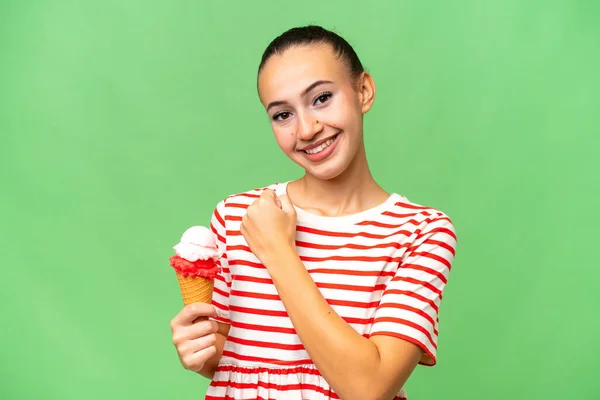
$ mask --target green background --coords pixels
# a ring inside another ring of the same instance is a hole
[[[192,224],[207,224],[215,203],[230,194],[301,176],[301,171],[279,152],[255,90],[255,73],[262,52],[271,39],[292,26],[317,23],[341,33],[354,47],[377,83],[377,100],[366,120],[367,152],[374,175],[384,188],[445,211],[454,220],[459,238],[458,252],[442,307],[438,367],[419,367],[407,383],[410,399],[599,399],[600,343],[598,315],[600,213],[598,205],[599,182],[600,4],[596,1],[318,1],[145,1],[5,0],[0,3],[0,251],[1,263],[0,398],[6,399],[201,399],[208,381],[181,368],[171,341],[169,322],[182,306],[176,280],[167,260],[182,231]]]

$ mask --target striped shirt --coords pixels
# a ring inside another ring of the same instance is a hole
[[[393,193],[383,204],[356,214],[339,217],[318,216],[297,208],[296,247],[301,260],[327,302],[352,328],[365,337],[384,335],[400,338],[418,345],[423,350],[422,365],[435,365],[438,336],[438,311],[455,252],[456,236],[450,218],[440,211],[412,203],[406,197]],[[223,353],[205,399],[339,399],[312,362],[293,326],[267,270],[253,254],[240,231],[240,224],[248,206],[258,198],[264,189],[257,189],[228,197],[217,205],[211,220],[211,227],[224,254],[220,262],[221,270],[215,281],[213,300],[217,313],[215,320],[230,325],[230,332],[223,349]],[[279,195],[285,194],[287,183],[268,186]],[[403,388],[394,399],[406,399],[406,393]]]

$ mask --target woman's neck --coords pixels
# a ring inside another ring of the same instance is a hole
[[[352,162],[342,174],[335,178],[327,180],[321,180],[309,174],[288,185],[288,194],[295,205],[307,211],[326,216],[340,216],[354,214],[374,207],[386,201],[389,196],[375,181],[369,169],[366,157],[366,153],[363,145]]]

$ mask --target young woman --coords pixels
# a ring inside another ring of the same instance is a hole
[[[369,171],[363,137],[363,118],[375,100],[375,84],[350,45],[343,38],[318,26],[289,29],[267,47],[258,71],[258,95],[269,116],[276,141],[286,155],[305,170],[303,178],[230,196],[217,205],[210,224],[224,253],[221,263],[222,271],[215,283],[212,305],[196,303],[186,307],[172,320],[173,339],[183,366],[212,380],[206,399],[405,399],[404,385],[417,364],[434,365],[436,361],[439,307],[455,253],[456,237],[451,220],[441,211],[412,203],[404,196],[382,190]],[[209,316],[210,320],[193,323],[198,316]]]

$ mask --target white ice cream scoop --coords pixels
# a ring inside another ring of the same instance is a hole
[[[216,261],[221,257],[222,253],[218,248],[216,244],[216,238],[214,234],[209,228],[202,226],[193,226],[186,230],[183,234],[178,244],[173,248],[178,256],[192,262],[199,260],[206,260],[210,258]]]

